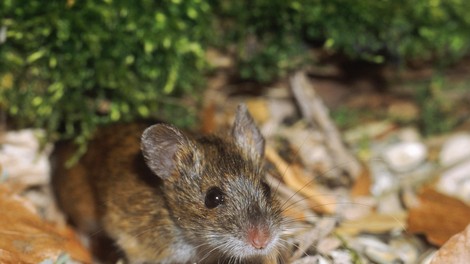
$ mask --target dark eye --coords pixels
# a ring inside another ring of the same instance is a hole
[[[270,197],[271,195],[271,187],[265,182],[261,182],[262,190],[263,188],[263,193],[264,193],[266,197]]]
[[[211,187],[207,192],[205,198],[205,206],[210,209],[212,209],[223,203],[224,203],[224,197],[225,195],[221,189],[217,187]]]

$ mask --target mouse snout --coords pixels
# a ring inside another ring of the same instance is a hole
[[[259,249],[263,249],[267,247],[271,239],[270,231],[266,228],[260,227],[253,227],[248,230],[248,241],[254,248]]]

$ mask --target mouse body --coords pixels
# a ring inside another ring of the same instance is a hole
[[[53,176],[53,184],[59,205],[74,224],[83,232],[93,234],[102,230],[121,249],[129,263],[278,263],[282,242],[283,219],[280,205],[273,192],[264,180],[263,159],[265,141],[245,106],[241,104],[237,109],[235,121],[230,132],[223,136],[210,135],[197,137],[187,135],[172,125],[158,124],[148,127],[144,124],[116,125],[101,129],[90,143],[86,154],[71,169],[63,165],[73,152],[69,144],[57,147],[54,155],[57,167]]]

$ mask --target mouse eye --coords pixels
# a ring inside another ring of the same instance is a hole
[[[266,197],[270,197],[271,195],[271,188],[267,183],[263,181],[262,183],[261,181],[262,190],[263,188],[263,193],[264,193]]]
[[[224,203],[224,199],[225,195],[221,189],[217,187],[211,187],[207,192],[205,198],[205,205],[207,208],[212,209],[223,203]]]

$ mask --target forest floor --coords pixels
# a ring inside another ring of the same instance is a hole
[[[266,84],[238,80],[233,74],[230,59],[218,54],[214,59],[215,69],[209,77],[200,115],[202,121],[199,130],[209,133],[229,125],[238,103],[246,103],[267,141],[266,158],[268,183],[276,188],[280,199],[294,204],[283,214],[298,221],[288,238],[289,246],[283,257],[290,263],[463,263],[470,258],[468,249],[464,245],[470,243],[470,129],[470,64],[467,59],[443,71],[420,66],[403,69],[360,63],[327,61],[306,68],[274,83]],[[56,208],[49,186],[50,167],[48,158],[52,145],[42,149],[36,138],[37,130],[7,131],[0,137],[0,210],[3,216],[0,220],[0,263],[43,263],[90,262],[91,256],[72,228],[64,224],[64,218]]]

